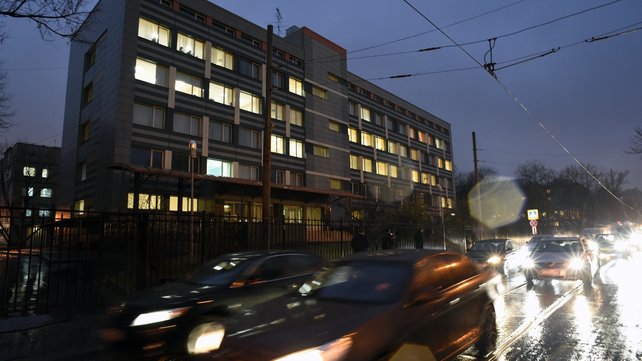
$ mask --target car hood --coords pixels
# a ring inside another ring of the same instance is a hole
[[[352,333],[359,333],[360,329],[370,327],[379,320],[388,316],[390,312],[398,304],[376,304],[336,301],[296,296],[297,297],[283,297],[261,305],[243,316],[228,334],[233,345],[253,348],[263,350],[267,353],[276,353],[268,357],[281,355],[310,347],[319,346]]]
[[[491,257],[492,256],[501,256],[505,255],[505,252],[499,251],[490,251],[474,250],[470,250],[465,254],[469,257],[475,259],[479,259],[483,258],[487,259]]]
[[[532,255],[534,261],[540,263],[565,262],[573,258],[566,253],[560,252],[538,252]]]
[[[175,307],[179,307],[187,305],[211,296],[215,293],[226,288],[222,286],[211,286],[199,284],[194,284],[178,282],[173,282],[151,288],[133,295],[124,302],[128,308],[133,309],[143,308],[148,309]]]

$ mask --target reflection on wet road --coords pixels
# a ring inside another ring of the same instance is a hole
[[[618,259],[604,265],[594,280],[592,287],[584,287],[580,281],[536,281],[533,287],[526,287],[524,277],[517,274],[506,280],[506,293],[496,303],[499,338],[498,350],[492,359],[499,360],[642,360],[642,318],[641,295],[639,279],[642,275],[642,254],[638,254],[630,259]],[[459,360],[470,359],[470,356],[462,355]]]

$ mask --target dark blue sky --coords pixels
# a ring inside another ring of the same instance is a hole
[[[407,100],[452,124],[455,165],[461,171],[473,170],[471,132],[476,131],[480,165],[497,169],[501,175],[512,176],[516,166],[530,160],[540,160],[554,169],[575,163],[537,122],[539,122],[581,161],[607,169],[630,171],[625,188],[642,188],[642,158],[624,153],[630,146],[635,127],[642,124],[642,30],[596,42],[583,41],[618,29],[642,26],[642,0],[498,0],[408,1],[458,43],[480,42],[463,48],[481,64],[488,47],[486,39],[497,37],[492,58],[501,67],[511,60],[561,47],[557,53],[497,71],[498,80],[529,110],[530,115],[486,72],[480,68],[447,72],[442,71],[479,66],[472,59],[437,31],[361,52],[352,51],[433,30],[433,26],[402,0],[373,1],[364,0],[311,2],[296,0],[218,0],[213,2],[263,27],[272,23],[278,33],[276,9],[280,10],[282,36],[289,25],[306,26],[348,50],[350,71]],[[0,48],[0,58],[9,74],[9,89],[13,96],[16,126],[4,134],[2,141],[11,144],[22,141],[53,145],[61,145],[68,46],[64,40],[49,43],[42,40],[34,26],[26,21],[8,20],[4,26],[10,37]],[[437,46],[443,49],[427,52],[381,56],[377,55],[410,51]],[[542,26],[538,25],[604,4],[609,5]],[[401,74],[431,73],[400,79],[374,79]],[[530,27],[535,28],[510,36],[502,36]],[[474,18],[452,26],[445,26],[469,18]],[[480,15],[502,7],[504,9],[485,15]]]

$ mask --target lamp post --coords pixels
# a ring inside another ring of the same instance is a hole
[[[194,160],[196,156],[197,149],[197,145],[194,140],[190,140],[189,145],[189,151],[190,151],[188,168],[189,170],[191,181],[191,187],[189,203],[189,233],[190,255],[190,262],[194,262],[194,242],[193,227],[194,229],[193,220],[193,215],[194,193]]]

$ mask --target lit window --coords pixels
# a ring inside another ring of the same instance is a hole
[[[398,152],[398,144],[392,141],[388,141],[388,152],[392,154],[397,154]]]
[[[234,62],[234,57],[232,53],[228,52],[223,49],[215,47],[211,47],[211,61],[214,65],[226,68],[226,69],[233,70]]]
[[[24,168],[23,166],[23,175],[29,177],[35,177],[36,173],[36,168],[34,167],[25,166]]]
[[[168,71],[167,67],[161,66],[151,61],[146,60],[141,58],[136,59],[135,75],[135,79],[143,81],[149,83],[162,86],[167,86],[167,75]]]
[[[379,175],[388,175],[388,164],[384,162],[376,162],[376,173]]]
[[[445,149],[445,144],[444,140],[437,138],[435,138],[435,146],[439,149]]]
[[[195,96],[202,97],[203,95],[202,80],[198,77],[179,72],[177,72],[176,75],[175,87],[176,91],[188,94]]]
[[[394,178],[397,178],[398,176],[398,170],[397,166],[391,164],[389,167],[389,175]]]
[[[272,101],[271,108],[271,115],[272,119],[274,119],[282,121],[284,120],[285,106],[285,105],[273,102]]]
[[[214,101],[218,103],[224,104],[229,106],[233,106],[233,88],[214,82],[210,82],[209,91],[209,99]]]
[[[417,131],[418,139],[420,142],[427,143],[427,137],[425,132],[421,131]]]
[[[329,129],[336,132],[340,132],[340,124],[334,121],[330,120],[329,123]]]
[[[437,179],[436,175],[432,175],[432,173],[430,177],[431,179],[431,183],[429,183],[433,186],[436,186],[437,184]]]
[[[34,195],[34,187],[28,187],[26,191],[26,195],[29,197],[33,197]]]
[[[177,50],[181,52],[186,54],[191,55],[200,59],[203,59],[204,47],[204,43],[189,36],[181,33],[179,33],[177,39]]]
[[[349,126],[348,131],[349,141],[352,142],[357,143],[358,141],[358,134],[357,129],[350,127]]]
[[[42,218],[46,218],[50,217],[51,213],[51,211],[49,210],[39,210],[38,215]]]
[[[356,155],[351,154],[350,157],[350,168],[353,169],[358,170],[359,168],[359,157]]]
[[[321,88],[316,86],[313,86],[312,89],[312,94],[323,99],[328,99],[328,94],[327,90]]]
[[[276,135],[272,135],[271,138],[271,152],[279,154],[285,154],[285,142],[283,137]]]
[[[169,205],[169,210],[172,211],[178,211],[179,205],[179,198],[176,196],[170,196]],[[189,212],[190,210],[190,198],[188,197],[182,197],[181,210],[181,211],[185,212]],[[198,211],[198,200],[199,199],[196,198],[192,199],[192,210],[196,211],[197,209]]]
[[[40,197],[43,198],[51,198],[52,196],[52,189],[50,188],[42,188],[40,192]]]
[[[417,183],[419,183],[419,172],[416,170],[411,170],[411,178],[412,182]]]
[[[302,96],[304,96],[303,82],[302,81],[298,79],[293,77],[289,77],[289,91],[292,93]]]
[[[195,136],[201,136],[201,117],[193,116],[181,113],[175,113],[174,118],[173,130],[180,133],[187,134]]]
[[[383,137],[377,136],[375,136],[375,143],[376,149],[384,151],[386,150],[386,141]]]
[[[452,161],[449,160],[445,160],[445,166],[444,168],[449,171],[452,171]]]
[[[424,184],[429,184],[430,182],[430,175],[427,173],[422,172],[421,175],[421,183]]]
[[[401,145],[400,143],[399,148],[399,153],[402,157],[406,157],[408,156],[407,151],[407,147],[405,145]]]
[[[413,149],[415,148],[411,149],[411,153],[410,158],[413,160],[418,160],[419,158],[419,153],[418,149]]]
[[[138,198],[138,205],[136,209],[149,210],[158,210],[162,209],[162,196],[142,193],[139,193]],[[134,209],[135,197],[134,193],[128,193],[127,208],[130,209]]]
[[[329,148],[322,146],[318,145],[314,145],[313,150],[313,154],[317,156],[326,157],[324,158],[329,158]]]
[[[435,158],[437,159],[437,163],[438,167],[443,169],[444,167],[444,162],[443,158],[439,157]]]
[[[49,172],[47,168],[43,168],[41,172],[41,177],[44,178],[48,178],[49,174]]]
[[[372,166],[372,160],[367,158],[363,158],[362,164],[362,168],[364,172],[366,172],[371,173],[373,169]]]
[[[155,106],[145,105],[136,103],[134,104],[133,119],[133,123],[160,129],[164,129],[165,109],[160,107]]]
[[[342,181],[337,179],[330,179],[330,189],[337,190],[341,190],[342,188]]]
[[[239,104],[240,109],[251,112],[257,114],[261,114],[261,98],[255,95],[244,91],[240,91]]]
[[[372,147],[373,145],[372,134],[368,133],[369,132],[362,131],[361,134],[361,143],[362,145]]]
[[[303,153],[304,145],[302,141],[294,139],[290,139],[289,146],[289,155],[293,157],[302,158],[303,158]]]
[[[84,213],[85,207],[85,201],[83,200],[79,200],[75,202],[74,206],[74,210],[80,215],[81,215]]]
[[[232,177],[232,164],[233,163],[221,160],[208,158],[207,161],[207,175],[217,176],[222,177]]]
[[[296,125],[299,126],[303,126],[303,112],[297,109],[290,108],[290,118],[289,120],[290,124]]]
[[[371,120],[371,114],[369,109],[364,107],[361,107],[361,119],[370,122]]]
[[[145,19],[140,18],[139,21],[138,36],[145,39],[152,41],[164,46],[169,47],[170,35],[170,31],[166,28]]]
[[[409,126],[408,127],[408,132],[409,136],[411,139],[415,139],[416,137],[416,130],[413,128]]]

